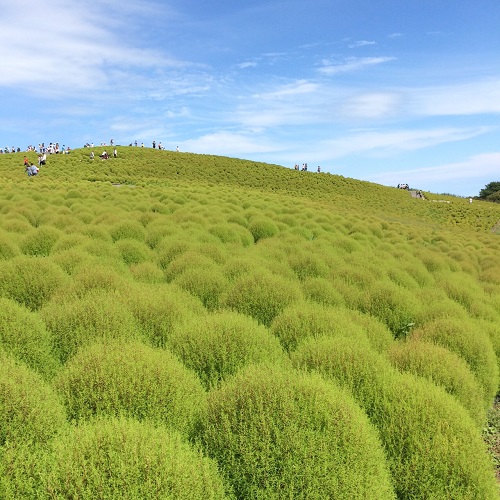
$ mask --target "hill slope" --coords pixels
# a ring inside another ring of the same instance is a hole
[[[118,158],[89,160],[88,148],[50,157],[38,176],[29,178],[23,173],[22,154],[0,155],[0,357],[0,494],[2,498],[100,497],[162,497],[175,490],[175,498],[498,498],[493,469],[480,434],[498,389],[500,344],[500,239],[489,230],[500,218],[499,206],[453,198],[444,203],[410,198],[408,192],[332,175],[293,171],[282,167],[226,158],[119,146]],[[73,457],[71,469],[62,457]]]

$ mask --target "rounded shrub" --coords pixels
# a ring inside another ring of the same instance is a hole
[[[36,257],[20,256],[7,261],[0,261],[0,296],[8,297],[34,311],[39,309],[43,305],[48,302],[59,289],[64,288],[68,281],[68,277],[59,266],[46,257]]]
[[[144,338],[140,327],[130,310],[120,301],[120,296],[116,293],[99,290],[88,292],[82,299],[78,297],[61,302],[51,302],[39,312],[48,328],[53,334],[56,351],[64,364],[78,349],[96,342],[113,339],[133,340]]]
[[[221,305],[241,313],[252,317],[265,326],[269,326],[275,317],[289,305],[297,301],[301,298],[301,291],[297,284],[282,277],[276,276],[264,271],[255,271],[251,273],[243,275],[236,280],[229,289],[221,301]]]
[[[292,355],[292,363],[298,367],[320,372],[323,376],[336,381],[349,390],[377,428],[384,447],[398,498],[497,498],[497,488],[492,465],[486,453],[485,446],[476,425],[461,404],[443,389],[424,379],[405,373],[398,373],[384,357],[352,339],[337,338],[312,339],[303,343]]]
[[[164,281],[164,274],[160,268],[152,261],[144,261],[130,266],[130,271],[135,280],[139,282],[148,283],[160,283]]]
[[[253,236],[255,243],[262,239],[271,237],[277,234],[279,230],[275,223],[271,219],[265,218],[257,218],[249,222],[248,229]]]
[[[232,243],[246,247],[250,245],[254,242],[254,237],[252,233],[247,230],[247,229],[236,223],[220,223],[209,228],[209,233],[217,237],[223,243],[228,244]]]
[[[305,298],[311,301],[318,302],[316,303],[332,306],[341,306],[345,303],[343,295],[338,291],[328,279],[319,277],[311,277],[303,279],[301,286]]]
[[[18,446],[24,444],[29,446],[43,444],[50,440],[63,425],[66,418],[64,408],[57,396],[46,382],[36,373],[18,361],[8,355],[0,348],[0,447]]]
[[[197,500],[228,498],[225,486],[214,462],[189,446],[175,431],[143,422],[121,418],[117,419],[102,419],[68,429],[54,440],[50,454],[43,463],[40,474],[46,498],[115,498],[138,499],[155,498]]]
[[[139,324],[142,332],[152,345],[158,347],[164,347],[174,328],[195,317],[203,316],[207,313],[201,302],[187,292],[172,285],[164,284],[133,284],[123,298],[125,303]]]
[[[275,317],[271,325],[271,331],[280,341],[286,351],[294,351],[303,340],[311,337],[315,338],[325,336],[342,336],[355,338],[360,342],[366,342],[371,341],[379,347],[387,346],[392,340],[390,332],[375,321],[371,322],[360,313],[341,307],[336,308],[315,303],[299,302],[288,307]]]
[[[177,327],[169,337],[168,344],[172,351],[179,356],[185,365],[195,371],[206,388],[211,388],[251,363],[262,363],[271,365],[286,363],[284,353],[277,339],[271,335],[267,329],[251,318],[231,311],[223,311],[218,313],[197,318]]]
[[[188,269],[174,279],[173,283],[177,285],[199,299],[203,303],[204,307],[210,311],[216,309],[219,305],[220,296],[229,288],[229,282],[220,269],[212,265],[206,269],[198,268]]]
[[[12,356],[21,361],[47,379],[54,375],[59,366],[58,361],[53,349],[53,338],[38,315],[32,312],[10,299],[0,298],[0,348]]]
[[[129,239],[121,239],[116,242],[115,245],[120,253],[124,261],[128,265],[142,263],[150,258],[150,250],[148,246],[143,242],[128,238]]]
[[[389,282],[378,282],[364,292],[360,299],[358,308],[363,312],[376,317],[385,323],[392,332],[395,338],[404,337],[414,324],[421,307],[420,303],[416,300],[414,294],[408,290]]]
[[[123,415],[141,420],[147,419],[163,423],[188,436],[196,424],[205,405],[206,394],[195,373],[189,370],[168,350],[153,348],[138,342],[111,341],[106,343],[92,345],[82,349],[69,361],[54,380],[54,386],[63,398],[70,419],[80,420],[102,415],[116,416]]]
[[[55,244],[62,235],[61,231],[51,226],[42,225],[32,230],[26,234],[20,245],[22,252],[27,255],[34,256],[48,256]]]
[[[114,242],[115,241],[125,239],[133,239],[139,241],[145,241],[146,237],[146,230],[143,225],[139,221],[133,220],[125,220],[116,224],[112,228],[109,232]]]
[[[319,377],[252,365],[216,390],[209,393],[207,414],[201,427],[200,439],[207,453],[218,461],[220,468],[238,498],[311,498],[388,499],[394,496],[384,454],[375,430],[349,394]]]
[[[492,343],[487,332],[477,327],[475,321],[471,319],[467,320],[447,318],[448,319],[440,319],[429,322],[412,332],[411,339],[431,342],[447,349],[457,354],[467,362],[472,372],[476,377],[483,389],[485,410],[490,407],[498,391],[499,377],[498,364]]]
[[[20,251],[19,247],[17,245],[13,240],[12,235],[6,232],[7,231],[0,230],[0,260],[7,260],[19,255]]]
[[[450,394],[456,397],[459,402],[467,409],[472,418],[480,428],[485,423],[484,398],[484,393],[483,389],[464,359],[449,350],[429,342],[413,340],[403,342],[395,342],[387,352],[389,359],[393,365],[400,369],[425,378],[442,387]]]

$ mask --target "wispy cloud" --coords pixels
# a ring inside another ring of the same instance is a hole
[[[226,156],[249,155],[259,153],[269,153],[275,151],[279,151],[279,148],[265,137],[257,134],[250,134],[241,132],[221,131],[204,135],[198,138],[182,142],[182,148],[187,151],[199,153],[207,153]]]
[[[374,45],[377,43],[373,41],[360,40],[352,43],[347,46],[350,48],[357,48],[367,46]]]
[[[317,83],[310,82],[306,80],[299,80],[299,81],[288,84],[276,90],[270,92],[255,94],[252,96],[253,98],[270,100],[293,97],[298,95],[307,94],[313,93],[317,91],[319,86]]]
[[[455,187],[459,187],[464,194],[464,181],[469,181],[469,195],[474,195],[488,182],[497,177],[500,160],[500,152],[473,155],[463,161],[444,164],[434,166],[387,172],[383,172],[373,175],[368,175],[367,180],[387,185],[393,185],[402,180],[413,186],[429,190],[438,190],[438,192],[454,192]]]
[[[322,61],[322,66],[317,70],[321,73],[329,76],[344,73],[361,70],[367,67],[381,64],[395,60],[395,57],[369,57],[361,58],[354,57],[350,58],[346,58],[342,63],[335,63],[326,59]]]
[[[492,129],[488,127],[479,127],[475,128],[440,128],[413,130],[399,130],[383,132],[373,131],[359,133],[346,136],[333,140],[324,142],[322,149],[327,148],[331,151],[331,156],[340,157],[355,154],[382,156],[391,156],[406,151],[413,151],[430,147],[445,143],[467,140],[486,133]]]
[[[240,69],[243,69],[251,67],[255,67],[257,66],[257,62],[244,62],[237,65]]]
[[[2,64],[10,70],[0,72],[0,86],[25,88],[35,93],[46,95],[123,88],[126,84],[125,75],[160,68],[178,68],[186,66],[185,62],[167,56],[159,50],[135,46],[128,41],[127,17],[142,15],[132,6],[127,6],[114,0],[96,1],[90,9],[85,5],[66,0],[48,0],[40,4],[25,0],[11,2],[2,13],[2,29],[0,33],[0,45],[2,49]],[[149,7],[146,1],[141,7],[147,12]],[[27,32],[20,31],[20,27],[29,27]],[[29,26],[36,26],[31,34]],[[114,14],[109,17],[109,8]]]
[[[427,116],[450,115],[463,115],[500,113],[500,78],[494,79],[483,79],[468,83],[443,85],[438,87],[429,87],[411,90],[411,99],[410,104],[414,113]]]

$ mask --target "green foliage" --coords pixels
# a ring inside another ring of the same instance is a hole
[[[483,389],[484,393],[484,409],[489,408],[498,390],[499,374],[496,356],[490,339],[487,333],[476,326],[473,320],[460,320],[448,318],[429,322],[412,332],[411,338],[428,341],[454,352],[466,361]]]
[[[302,341],[311,337],[316,338],[324,336],[343,336],[356,339],[362,343],[367,343],[370,335],[376,345],[389,344],[392,340],[389,330],[382,328],[377,330],[376,335],[372,336],[369,328],[364,328],[361,315],[342,307],[333,307],[307,302],[299,302],[290,306],[280,313],[272,322],[271,331],[280,341],[286,351],[294,351]]]
[[[166,346],[169,337],[176,326],[196,317],[205,315],[205,311],[200,301],[196,299],[188,293],[174,286],[165,284],[152,285],[146,284],[139,284],[131,287],[125,295],[124,300],[127,306],[140,326],[141,330],[152,345],[158,347]]]
[[[123,342],[119,341],[93,345],[80,350],[66,365],[54,381],[54,385],[64,400],[69,418],[79,420],[103,415],[116,416],[123,415],[140,420],[145,419],[163,423],[187,436],[191,433],[204,407],[205,393],[195,374],[187,369],[167,350],[153,348],[137,342]]]
[[[49,329],[53,333],[56,350],[62,363],[64,363],[77,352],[79,348],[101,341],[115,339],[129,340],[143,338],[139,325],[130,310],[121,302],[118,294],[104,291],[96,290],[88,293],[82,298],[69,299],[64,302],[52,302],[46,305],[39,313]]]
[[[274,236],[278,232],[278,228],[272,220],[268,219],[258,219],[250,221],[248,228],[252,234],[255,242],[257,242],[262,239],[267,238]]]
[[[0,261],[0,295],[12,299],[34,311],[37,310],[51,299],[54,294],[68,282],[66,274],[62,271],[60,267],[47,258],[43,257],[34,257],[20,256],[6,261]]]
[[[336,364],[335,376],[360,402],[383,438],[389,465],[399,498],[490,498],[483,458],[476,460],[480,419],[497,391],[500,350],[500,239],[500,205],[426,193],[426,200],[413,200],[407,192],[333,175],[297,172],[278,166],[228,158],[120,146],[118,159],[90,163],[87,150],[74,150],[71,155],[53,155],[43,175],[30,181],[13,164],[22,162],[22,155],[0,155],[0,307],[0,344],[12,359],[22,360],[49,381],[61,376],[79,355],[112,369],[92,351],[96,344],[126,350],[128,372],[136,374],[128,345],[140,345],[140,367],[149,352],[171,347],[211,390],[244,379],[251,363],[286,365],[310,347],[325,342],[326,359],[318,352],[319,365]],[[11,446],[0,448],[0,498],[43,498],[48,494],[40,466],[46,463],[48,439],[35,446],[22,436]],[[117,387],[128,388],[127,399],[116,413],[146,415],[146,405],[137,408],[147,389],[133,385],[114,356],[113,386],[92,386],[93,365],[87,365],[82,391],[99,393],[103,401],[116,401]],[[290,403],[290,414],[301,415],[303,398]],[[267,448],[254,448],[250,454],[265,463]],[[224,470],[226,476],[245,477],[241,470]],[[283,356],[280,339],[290,352]],[[296,471],[307,473],[302,462]],[[326,446],[317,451],[324,458]],[[280,466],[270,472],[279,476]]]
[[[208,454],[217,460],[222,472],[232,486],[238,498],[259,498],[263,499],[286,498],[373,498],[388,499],[394,496],[382,449],[375,431],[364,414],[347,393],[318,377],[252,366],[209,395],[208,412],[201,429],[200,439]]]
[[[44,226],[42,225],[30,231],[24,238],[21,244],[21,249],[24,254],[34,256],[46,256],[50,254],[52,248],[61,236],[60,231],[51,226]]]
[[[63,425],[66,417],[64,409],[57,396],[43,379],[36,373],[9,356],[0,348],[0,448],[18,445],[22,443],[32,445],[43,444],[53,437]]]
[[[80,498],[85,499],[108,498],[142,499],[151,498],[180,499],[228,499],[225,487],[214,462],[189,447],[175,431],[132,420],[121,419],[102,419],[71,428],[57,436],[48,452],[33,465],[39,479],[32,491],[36,492],[36,498]],[[19,498],[19,493],[26,491],[25,481],[33,481],[33,477],[16,475],[13,469],[35,460],[33,456],[25,451],[10,455],[9,480],[6,498]]]
[[[249,317],[234,312],[228,311],[197,318],[177,327],[169,337],[168,343],[173,352],[177,354],[186,366],[194,370],[207,389],[217,385],[246,366],[253,363],[261,363],[270,365],[285,364],[285,356],[277,340],[271,335],[267,329]]]
[[[47,379],[54,375],[59,367],[56,356],[53,350],[53,339],[38,315],[33,313],[11,300],[0,297],[0,348],[12,356],[21,361]]]
[[[222,305],[241,313],[249,315],[260,323],[269,327],[273,319],[288,305],[299,300],[301,296],[300,288],[293,282],[265,272],[253,272],[245,275],[237,279],[228,291],[226,295],[222,300]]]
[[[478,427],[482,428],[485,419],[484,404],[484,393],[483,389],[471,371],[468,364],[458,355],[444,348],[429,342],[409,340],[407,341],[394,343],[388,352],[388,356],[392,364],[400,369],[423,377],[444,388],[447,392],[456,397],[459,402],[466,408]]]
[[[398,498],[473,498],[492,499],[497,498],[498,492],[491,464],[485,452],[485,447],[474,423],[466,411],[456,400],[442,389],[423,379],[407,374],[400,374],[380,355],[352,339],[340,338],[313,339],[302,344],[292,356],[292,360],[297,367],[318,371],[328,378],[336,381],[352,392],[356,400],[368,415],[371,421],[376,427],[385,450]]]
[[[498,202],[500,201],[500,182],[490,182],[484,188],[480,190],[479,197],[481,199]]]

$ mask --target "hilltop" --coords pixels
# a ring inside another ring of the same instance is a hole
[[[500,219],[500,205],[426,193],[426,200],[412,198],[407,191],[328,174],[296,171],[279,166],[230,158],[120,146],[117,158],[90,160],[88,147],[49,157],[38,176],[28,177],[23,170],[23,153],[0,155],[0,498],[186,498],[337,498],[341,499],[442,498],[498,499],[493,462],[481,437],[486,427],[492,441],[496,431],[486,420],[500,385],[500,239],[491,230]]]
[[[471,205],[463,198],[425,192],[426,200],[410,199],[406,191],[328,173],[302,172],[276,165],[218,156],[176,152],[147,148],[118,146],[118,157],[103,161],[97,157],[89,161],[90,148],[75,149],[68,155],[50,155],[48,165],[42,172],[43,178],[71,181],[83,181],[133,185],[145,187],[173,185],[183,186],[195,183],[208,187],[225,186],[237,189],[255,189],[259,191],[282,194],[327,204],[342,214],[364,213],[368,216],[377,215],[381,220],[397,221],[403,224],[433,224],[487,231],[492,229],[500,219],[500,209],[493,204],[477,201]],[[1,156],[1,165],[11,166],[3,175],[5,179],[17,180],[24,153]],[[36,164],[37,154],[29,151],[28,159]],[[97,156],[105,148],[94,148]]]

